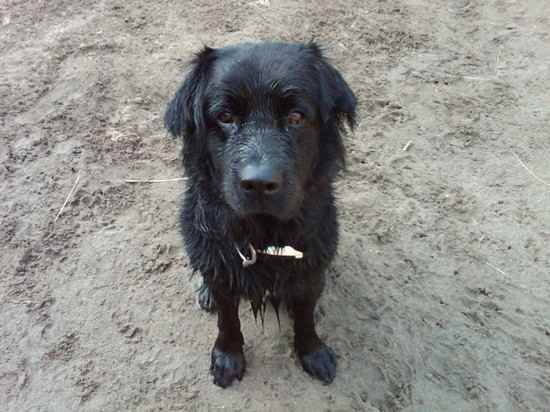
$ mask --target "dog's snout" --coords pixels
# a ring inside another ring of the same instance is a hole
[[[271,195],[276,193],[280,190],[282,183],[282,174],[273,167],[266,165],[248,165],[243,168],[240,174],[240,186],[246,193],[262,195]]]

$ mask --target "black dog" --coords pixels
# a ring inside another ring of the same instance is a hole
[[[211,297],[218,313],[218,335],[211,354],[211,372],[217,385],[226,387],[244,375],[245,363],[238,308],[241,296],[249,299],[255,314],[263,315],[266,299],[277,309],[282,301],[294,316],[295,349],[303,367],[308,373],[326,383],[332,382],[336,372],[335,354],[317,335],[314,324],[314,308],[324,286],[324,271],[336,252],[338,229],[332,184],[335,177],[344,164],[344,149],[341,135],[346,122],[351,129],[355,121],[356,98],[341,75],[329,64],[316,44],[248,43],[219,49],[206,48],[197,55],[186,79],[167,108],[164,124],[173,136],[184,136],[183,161],[188,180],[181,219],[185,245],[193,270],[203,275],[202,306],[208,306]]]

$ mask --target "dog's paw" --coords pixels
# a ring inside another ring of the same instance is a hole
[[[198,290],[197,295],[197,304],[199,308],[208,312],[212,313],[216,312],[217,308],[212,296],[211,292],[207,285],[203,282]]]
[[[245,370],[245,359],[243,353],[235,353],[225,352],[218,349],[214,348],[211,355],[211,360],[210,373],[214,376],[213,383],[223,388],[230,386],[235,379],[241,380]]]
[[[333,350],[325,344],[323,344],[320,349],[300,355],[300,360],[304,370],[313,377],[319,379],[325,384],[330,384],[336,376],[336,356]]]

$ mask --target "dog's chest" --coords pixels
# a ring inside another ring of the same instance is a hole
[[[234,277],[239,286],[238,293],[252,300],[256,300],[263,297],[268,293],[273,296],[284,299],[289,293],[294,293],[304,281],[304,277],[308,273],[303,261],[288,257],[260,255],[254,264],[246,267],[241,267]]]

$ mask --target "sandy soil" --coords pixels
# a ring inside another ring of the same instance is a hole
[[[25,1],[3,0],[0,6],[0,403],[4,411],[351,411],[548,411],[550,407],[550,88],[550,3],[546,0],[393,1],[375,0],[297,2],[268,0],[87,2],[79,0]],[[180,81],[186,60],[204,43],[215,46],[253,39],[308,40],[314,37],[321,41],[360,98],[361,124],[348,139],[349,171],[338,185],[343,237],[318,314],[320,333],[340,356],[337,380],[328,388],[312,380],[295,364],[288,318],[283,317],[280,331],[273,314],[268,312],[265,328],[255,322],[246,304],[242,310],[248,368],[244,381],[225,391],[211,384],[208,354],[216,332],[215,318],[197,310],[176,220],[184,182],[129,185],[124,178],[172,178],[181,176],[180,143],[166,138],[162,125],[162,109]],[[78,175],[76,193],[56,222],[55,218]]]

